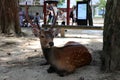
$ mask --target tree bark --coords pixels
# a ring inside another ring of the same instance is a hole
[[[21,32],[21,28],[19,27],[19,23],[18,8],[18,0],[0,0],[0,6],[1,4],[0,11],[0,29],[1,31],[0,32],[6,34],[12,34],[10,33],[19,34]]]
[[[103,40],[103,52],[101,58],[102,62],[102,66],[101,68],[106,71],[110,71],[119,70],[120,68],[120,1],[118,0],[107,0],[106,9],[105,20],[104,24],[104,28],[103,37],[104,35]]]

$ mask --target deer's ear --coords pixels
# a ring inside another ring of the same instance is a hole
[[[53,35],[54,37],[58,36],[59,32],[60,34],[60,29],[58,28],[53,31]]]

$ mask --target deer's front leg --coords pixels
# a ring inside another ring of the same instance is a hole
[[[47,70],[48,73],[52,73],[56,72],[55,68],[52,66],[50,66]]]

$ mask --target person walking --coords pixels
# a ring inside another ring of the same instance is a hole
[[[53,24],[54,25],[55,25],[57,20],[58,12],[58,11],[56,3],[52,3],[51,5],[54,16],[53,17],[53,22],[52,20]]]
[[[19,23],[20,27],[23,27],[24,26],[23,21],[25,17],[25,14],[21,7],[19,9]]]
[[[66,15],[64,10],[61,10],[61,17],[60,17],[62,21],[61,24],[61,25],[65,25],[66,19]]]
[[[47,22],[48,24],[52,24],[53,20],[53,15],[54,17],[53,11],[51,9],[51,8],[47,10],[48,19]]]
[[[39,27],[40,25],[39,26],[40,22],[40,17],[38,12],[37,11],[34,17],[34,23],[38,25]]]
[[[72,19],[72,25],[76,24],[75,25],[77,24],[76,21],[77,20],[76,15],[76,6],[74,6],[73,5],[72,10],[70,14],[70,18]]]
[[[85,1],[89,4],[88,5],[87,18],[88,24],[91,26],[93,26],[93,22],[92,15],[92,10],[90,5],[90,1],[92,0],[82,0]]]

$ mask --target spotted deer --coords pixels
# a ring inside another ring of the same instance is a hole
[[[35,36],[38,36],[40,40],[42,50],[46,60],[50,65],[50,66],[47,71],[49,72],[47,73],[52,73],[54,72],[58,74],[59,76],[63,76],[73,73],[77,68],[87,65],[89,65],[92,59],[91,55],[86,47],[81,44],[80,44],[76,42],[71,41],[66,43],[63,47],[55,47],[54,44],[53,40],[55,36],[59,33],[59,29],[54,30],[53,28],[47,29],[48,30],[39,28],[39,26],[37,25],[32,24],[32,21],[29,20],[27,6],[27,1],[26,4],[26,15],[27,19],[31,24],[33,27],[33,34],[34,32]],[[53,24],[54,26],[55,21]]]
[[[87,65],[89,65],[92,59],[91,55],[86,47],[81,44],[77,42],[71,41],[67,42],[63,47],[55,47],[54,44],[53,40],[57,33],[57,30],[53,31],[54,30],[50,30],[44,31],[46,30],[41,30],[39,36],[42,49],[43,53],[45,57],[45,58],[50,65],[50,66],[47,71],[49,72],[47,73],[52,73],[54,72],[58,74],[59,76],[63,76],[73,73],[76,69],[77,68]]]

